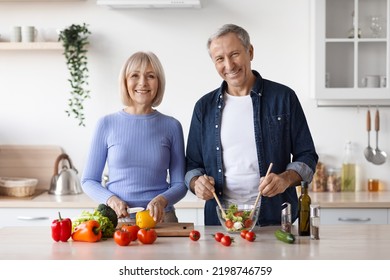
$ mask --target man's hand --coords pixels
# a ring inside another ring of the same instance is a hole
[[[288,170],[280,174],[271,173],[266,177],[261,177],[260,181],[259,190],[262,194],[264,196],[272,197],[276,195],[284,192],[288,187],[292,186],[296,186],[300,184],[301,178],[299,174],[292,170]]]
[[[215,187],[214,189],[215,182],[214,178],[210,176],[202,175],[204,176],[195,177],[191,180],[190,185],[191,189],[195,194],[195,195],[201,199],[206,200],[212,199],[214,196],[213,197],[213,192],[215,192]]]

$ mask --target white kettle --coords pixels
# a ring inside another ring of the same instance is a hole
[[[79,194],[83,192],[82,190],[80,181],[77,175],[78,171],[74,167],[68,155],[64,153],[57,157],[55,162],[54,173],[51,180],[51,185],[49,190],[49,194],[64,195]],[[61,169],[59,172],[59,163],[63,160],[68,160],[69,166],[63,164]]]

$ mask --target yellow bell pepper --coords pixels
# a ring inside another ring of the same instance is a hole
[[[140,227],[141,229],[144,228],[153,228],[156,226],[156,222],[154,221],[153,217],[150,216],[149,210],[145,210],[136,213],[136,225]]]

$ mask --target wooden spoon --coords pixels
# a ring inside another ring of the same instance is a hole
[[[257,205],[261,197],[262,193],[260,192],[259,192],[255,202],[252,210],[249,217],[251,219],[253,219],[254,213]],[[273,164],[272,161],[269,166],[264,179],[268,176],[272,168]]]
[[[218,197],[215,192],[216,191],[213,191],[213,195],[220,209],[222,216],[222,218],[226,220],[226,214],[222,206]],[[206,174],[205,173],[204,176],[207,180],[208,178]]]

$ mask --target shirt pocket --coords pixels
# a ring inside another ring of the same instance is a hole
[[[289,120],[288,115],[284,115],[282,114],[280,115],[270,116],[268,120],[269,136],[270,140],[273,145],[279,146],[282,144],[284,145],[289,143]]]

